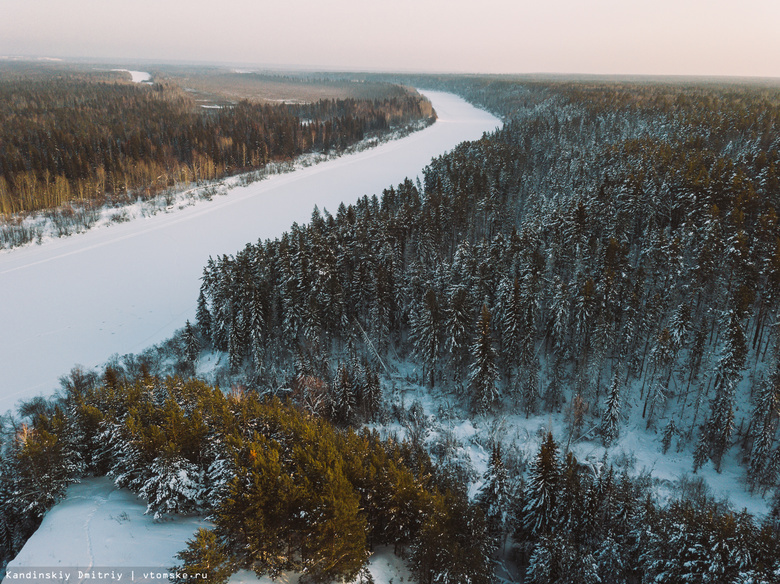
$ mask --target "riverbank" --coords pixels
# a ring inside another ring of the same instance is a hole
[[[77,363],[89,368],[106,361],[113,354],[135,353],[170,336],[189,319],[193,319],[202,270],[210,256],[235,253],[247,243],[279,236],[294,222],[307,223],[315,206],[335,213],[341,203],[350,204],[362,196],[376,194],[408,177],[414,179],[430,160],[466,140],[476,139],[500,125],[500,120],[453,95],[439,92],[425,92],[439,116],[436,124],[401,139],[365,151],[233,189],[229,195],[169,213],[163,213],[91,231],[77,237],[54,240],[47,245],[22,248],[0,255],[0,319],[5,333],[0,340],[4,366],[0,371],[0,412],[12,408],[19,400],[52,393],[61,377]]]

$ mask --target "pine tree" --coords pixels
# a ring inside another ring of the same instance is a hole
[[[472,409],[477,412],[486,412],[496,404],[500,396],[497,384],[498,378],[498,371],[495,363],[496,359],[491,332],[491,315],[486,304],[483,304],[477,329],[477,337],[472,348],[472,363],[469,378],[471,394]]]

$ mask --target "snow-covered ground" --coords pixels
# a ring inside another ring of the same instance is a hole
[[[206,521],[197,517],[180,517],[162,522],[154,522],[150,515],[143,515],[147,505],[127,490],[115,488],[110,478],[87,478],[80,484],[70,485],[66,498],[47,513],[40,527],[7,568],[4,582],[8,584],[23,579],[30,582],[26,575],[32,572],[52,574],[53,578],[41,577],[32,581],[53,580],[65,581],[65,575],[70,575],[69,584],[97,580],[118,584],[122,582],[169,582],[168,578],[160,577],[181,562],[175,558],[199,527],[210,527]],[[370,560],[368,568],[377,584],[404,583],[411,578],[402,560],[393,555],[391,549],[382,548],[375,551]],[[231,577],[230,584],[272,584],[270,577],[257,578],[253,572],[242,571]],[[295,573],[278,578],[277,583],[293,584],[299,579]]]
[[[110,478],[102,477],[86,479],[80,484],[70,485],[66,498],[47,513],[40,527],[7,568],[5,582],[14,581],[14,575],[32,568],[50,570],[117,572],[124,568],[136,569],[140,573],[144,568],[169,569],[176,564],[175,555],[184,548],[199,526],[208,526],[201,517],[178,517],[172,520],[155,523],[150,515],[143,515],[147,505],[128,490],[115,488]],[[70,578],[70,582],[79,582],[76,574]],[[131,580],[129,573],[123,580]]]
[[[130,70],[126,69],[113,69],[113,71],[122,71],[131,74],[132,82],[137,83],[151,83],[151,74],[147,72]]]
[[[209,256],[235,253],[248,242],[279,236],[294,222],[308,222],[315,204],[335,214],[340,202],[349,203],[366,194],[379,194],[386,187],[417,176],[430,159],[501,124],[497,118],[448,93],[426,92],[438,114],[438,122],[426,129],[371,149],[245,186],[236,186],[227,194],[180,210],[116,224],[79,235],[0,253],[0,407],[0,413],[13,407],[20,399],[49,394],[58,386],[58,378],[78,363],[90,368],[107,360],[111,355],[134,353],[171,336],[188,319],[193,319],[201,272]]]
[[[454,452],[453,457],[472,469],[469,497],[474,497],[482,485],[482,477],[488,468],[491,442],[501,442],[503,452],[529,462],[535,457],[547,432],[551,431],[562,452],[568,440],[569,428],[566,418],[566,405],[560,413],[534,415],[512,414],[470,416],[466,408],[448,391],[446,383],[433,391],[419,384],[419,373],[411,363],[390,363],[396,372],[395,389],[389,399],[408,410],[417,402],[425,414],[423,435],[429,450],[437,451],[436,443],[446,443]],[[662,453],[661,432],[646,428],[646,420],[641,418],[642,403],[625,403],[624,407],[625,423],[621,426],[619,438],[606,450],[598,433],[591,431],[592,419],[582,429],[583,438],[571,440],[570,449],[581,464],[589,465],[595,473],[604,468],[604,463],[615,466],[618,473],[625,469],[633,476],[646,472],[655,480],[658,496],[662,499],[677,497],[679,481],[701,477],[717,500],[727,500],[735,511],[745,510],[761,518],[769,511],[769,502],[758,493],[750,493],[745,484],[745,467],[738,462],[739,448],[732,448],[724,459],[721,474],[709,462],[692,475],[694,441],[688,441],[686,448],[678,449],[676,438],[666,455]],[[374,427],[384,436],[395,434],[401,437],[408,436],[408,427],[395,422]],[[667,422],[661,415],[660,429]]]

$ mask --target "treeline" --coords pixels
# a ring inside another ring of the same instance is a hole
[[[203,109],[180,87],[169,83],[143,84],[112,83],[76,74],[53,77],[7,77],[0,80],[0,99],[4,105],[0,114],[0,213],[5,215],[60,206],[73,201],[145,196],[176,184],[211,179],[246,170],[259,168],[270,160],[288,160],[304,152],[346,148],[371,133],[386,131],[391,126],[434,116],[431,105],[417,94],[373,100],[326,100],[304,105],[260,104],[244,101],[217,109]]]
[[[232,368],[261,383],[275,383],[301,373],[334,383],[334,364],[355,355],[381,367],[390,355],[411,356],[423,370],[426,382],[453,390],[473,412],[522,411],[527,415],[576,407],[582,413],[579,431],[599,425],[606,445],[616,440],[629,403],[639,401],[648,428],[663,431],[666,447],[696,443],[694,470],[711,461],[719,471],[725,454],[737,444],[747,464],[749,485],[765,493],[776,487],[780,457],[777,440],[777,289],[780,266],[780,230],[778,226],[780,135],[776,122],[780,93],[764,89],[636,85],[625,91],[611,84],[575,91],[567,86],[515,86],[501,85],[514,112],[501,131],[434,160],[424,173],[424,184],[405,183],[331,214],[315,212],[309,225],[295,226],[278,240],[249,245],[240,253],[211,260],[205,268],[199,306],[199,330],[217,348],[228,352]]]
[[[101,380],[77,370],[63,381],[63,397],[25,403],[18,417],[6,421],[0,470],[0,552],[7,563],[39,524],[45,511],[64,496],[67,484],[83,476],[111,475],[117,486],[128,488],[148,500],[148,512],[158,518],[177,513],[202,513],[212,518],[214,528],[200,530],[180,555],[183,573],[207,572],[219,583],[240,568],[275,577],[282,571],[297,571],[316,582],[354,578],[363,569],[371,549],[380,544],[408,550],[410,566],[422,581],[432,581],[435,575],[448,574],[453,580],[489,583],[489,540],[482,512],[468,501],[462,488],[454,488],[418,446],[382,439],[370,431],[341,430],[296,406],[239,389],[226,393],[198,381],[152,377],[143,370],[138,378],[129,377],[127,369],[107,367]]]

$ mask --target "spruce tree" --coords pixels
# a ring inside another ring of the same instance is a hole
[[[440,347],[440,332],[441,318],[439,305],[436,294],[433,288],[427,288],[422,300],[413,312],[410,318],[411,331],[410,338],[414,345],[415,355],[422,360],[424,368],[428,375],[430,386],[434,387],[436,368]]]
[[[496,365],[496,358],[491,331],[491,315],[486,304],[483,304],[477,329],[477,337],[472,347],[472,363],[469,378],[472,408],[475,412],[482,413],[487,411],[496,405],[500,396],[497,384],[498,380],[498,371]]]
[[[184,513],[191,513],[200,510],[203,504],[204,476],[203,470],[177,453],[166,451],[157,456],[151,464],[149,477],[137,492],[147,500],[146,514],[153,514],[156,521],[168,515]]]
[[[187,320],[185,325],[184,336],[184,344],[185,354],[188,362],[194,364],[197,360],[200,350],[200,343],[197,337],[196,333],[189,320]]]
[[[452,364],[457,381],[461,381],[461,372],[465,365],[470,345],[473,323],[471,299],[466,286],[460,285],[452,288],[449,294],[449,300],[447,314],[447,348],[451,355]]]
[[[492,450],[488,468],[483,477],[483,484],[476,497],[476,502],[483,511],[490,535],[500,549],[502,546],[511,517],[509,516],[510,504],[510,486],[508,473],[503,460],[500,443],[496,442]]]
[[[187,548],[176,555],[177,559],[181,560],[183,564],[172,569],[177,574],[183,575],[175,581],[180,584],[184,584],[195,578],[203,578],[202,574],[206,574],[209,581],[215,584],[225,584],[234,571],[230,564],[228,552],[213,530],[203,528],[199,528],[194,537],[187,541]]]
[[[609,390],[608,397],[601,423],[601,431],[603,443],[605,447],[609,447],[612,443],[618,437],[620,429],[621,409],[621,401],[619,375],[615,373]]]
[[[205,292],[205,282],[201,287],[197,302],[196,317],[196,323],[201,334],[204,339],[210,339],[212,332],[212,322],[211,315],[208,309]]]
[[[557,499],[560,486],[560,463],[558,457],[558,446],[553,438],[552,431],[548,433],[532,463],[526,484],[525,497],[526,502],[521,519],[521,526],[524,533],[529,537],[534,538],[549,534],[555,525],[558,517]]]

